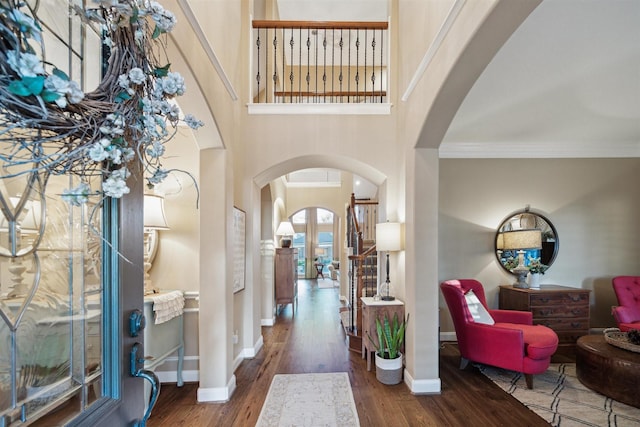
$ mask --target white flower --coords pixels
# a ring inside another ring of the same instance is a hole
[[[154,184],[158,184],[162,182],[168,175],[168,171],[159,168],[154,171],[154,173],[152,177],[148,179],[149,183]]]
[[[146,76],[142,69],[135,67],[130,70],[128,74],[129,79],[135,84],[141,84],[145,82],[146,78]]]
[[[122,148],[122,159],[124,162],[128,162],[132,160],[135,156],[135,152],[132,148],[128,147],[124,147],[126,148]]]
[[[130,88],[129,87],[129,80],[127,74],[122,74],[118,76],[118,85],[123,88],[126,89]]]
[[[84,97],[84,93],[81,91],[79,86],[76,82],[63,79],[55,75],[50,75],[45,79],[44,88],[61,96],[54,101],[60,108],[65,108],[67,104],[67,100],[72,103],[80,103]]]
[[[146,148],[146,153],[150,156],[154,158],[156,158],[160,157],[164,154],[165,150],[165,147],[161,142],[156,140],[151,145]]]
[[[124,194],[128,194],[130,190],[126,184],[126,180],[130,174],[126,168],[122,168],[111,172],[111,175],[102,183],[102,187],[103,193],[107,196],[115,198],[121,198]]]
[[[175,72],[169,72],[167,76],[162,78],[158,82],[159,86],[163,92],[169,95],[183,95],[185,92],[185,86],[183,77],[179,73]]]
[[[191,128],[193,129],[197,129],[200,127],[204,126],[204,123],[200,120],[199,120],[191,114],[187,114],[184,118],[184,122]]]
[[[88,196],[90,193],[90,188],[88,184],[83,182],[76,187],[71,189],[67,189],[63,190],[62,199],[74,206],[80,206],[88,201]]]
[[[23,77],[35,77],[40,74],[41,75],[45,73],[41,60],[34,54],[20,52],[13,50],[9,50],[6,52],[7,62],[16,73]]]
[[[177,23],[177,19],[173,13],[167,10],[161,5],[157,2],[153,1],[150,4],[151,17],[156,23],[159,28],[164,32],[170,32]]]
[[[88,151],[88,155],[92,161],[97,162],[102,162],[108,158],[108,153],[100,142],[98,142],[90,147]]]
[[[8,14],[8,16],[13,22],[17,24],[21,32],[26,35],[33,37],[34,40],[41,44],[42,42],[41,34],[41,30],[38,24],[34,20],[31,16],[26,15],[17,9],[11,9]]]
[[[84,98],[84,94],[80,88],[79,84],[74,81],[69,81],[67,89],[67,98],[71,104],[75,104],[80,103]]]

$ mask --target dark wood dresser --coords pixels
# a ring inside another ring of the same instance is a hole
[[[538,289],[525,289],[515,288],[510,285],[500,286],[499,303],[499,309],[530,311],[533,315],[533,323],[543,325],[552,329],[557,333],[559,340],[559,345],[556,353],[571,356],[575,356],[575,349],[578,338],[589,333],[590,290],[556,285],[543,285]]]
[[[276,306],[281,305],[292,304],[292,310],[295,311],[295,303],[297,303],[297,269],[298,249],[290,248],[277,248],[275,256],[275,300]]]

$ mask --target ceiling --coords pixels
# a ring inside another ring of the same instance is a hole
[[[500,157],[501,151],[508,156],[525,153],[542,157],[597,157],[640,156],[640,0],[544,0],[504,45],[482,73],[458,110],[441,145],[441,155],[455,157],[476,145],[474,152],[484,151],[487,157]]]
[[[640,157],[640,0],[543,0],[493,58],[467,95],[453,119],[440,147],[440,157]],[[336,0],[278,0],[280,19],[297,20],[386,20],[389,13],[387,0],[355,0],[337,5]]]
[[[602,157],[640,156],[640,0],[543,0],[505,44],[488,65],[466,97],[454,118],[440,146],[440,157],[510,157],[526,155],[533,157]],[[389,13],[388,0],[277,0],[280,19],[337,20],[386,20]],[[472,0],[467,0],[465,7],[470,7]]]

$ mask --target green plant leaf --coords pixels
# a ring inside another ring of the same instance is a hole
[[[9,84],[8,89],[12,94],[20,96],[26,96],[24,97],[31,95],[31,94],[28,88],[24,85],[22,81],[18,80],[14,80]]]
[[[137,7],[133,7],[133,12],[129,20],[130,23],[133,24],[137,22],[139,18],[139,10]]]
[[[53,74],[62,79],[66,81],[68,81],[70,80],[68,75],[63,71],[57,68],[54,68],[52,72]]]
[[[156,39],[164,32],[156,25],[153,32],[152,37],[152,39]]]
[[[157,77],[166,77],[168,74],[170,67],[171,64],[170,63],[162,67],[157,67],[154,71],[154,75]]]
[[[44,87],[45,76],[37,76],[35,77],[24,77],[21,79],[30,92],[30,94],[39,95],[42,91]]]
[[[131,97],[126,91],[121,91],[123,92],[118,93],[114,101],[117,103],[121,103],[132,98]]]
[[[41,94],[41,96],[44,101],[49,103],[54,101],[61,97],[62,96],[58,93],[51,91],[47,90],[43,90]]]

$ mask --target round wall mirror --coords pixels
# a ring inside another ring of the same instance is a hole
[[[521,248],[524,252],[524,265],[528,266],[531,259],[535,259],[539,258],[539,262],[547,266],[551,266],[557,255],[559,248],[559,243],[557,231],[551,222],[544,216],[538,213],[532,212],[527,208],[506,218],[499,226],[496,234],[495,245],[495,253],[499,263],[506,271],[511,272],[518,264],[518,249],[505,246],[505,233],[517,231],[525,231],[540,230],[541,244],[539,248]]]

